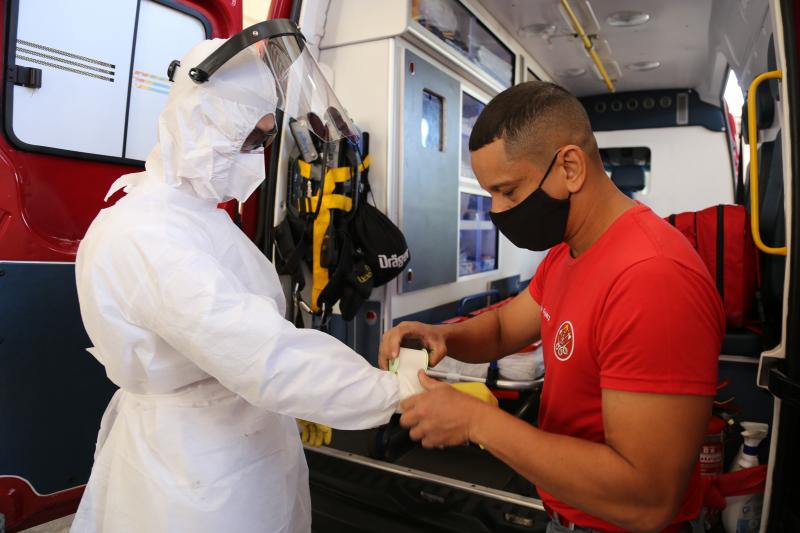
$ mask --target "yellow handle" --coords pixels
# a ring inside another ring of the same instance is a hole
[[[610,92],[615,93],[615,88],[613,82],[610,78],[605,67],[596,50],[592,41],[579,21],[567,0],[561,0],[561,4],[568,15],[571,21],[573,28],[583,42],[584,47],[590,57],[597,67],[600,74]]]
[[[765,244],[761,238],[759,214],[758,159],[757,147],[758,135],[758,129],[756,121],[757,88],[764,81],[770,79],[782,79],[782,70],[776,70],[763,73],[755,78],[749,86],[747,102],[748,124],[748,140],[750,152],[750,212],[752,236],[756,245],[762,252],[772,255],[787,255],[787,247],[771,247]]]

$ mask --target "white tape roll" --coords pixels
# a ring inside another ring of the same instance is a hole
[[[401,348],[398,357],[394,360],[390,366],[390,370],[397,374],[400,388],[401,400],[419,393],[424,392],[424,388],[420,385],[418,374],[420,370],[426,370],[428,366],[428,354],[426,350],[421,350]]]

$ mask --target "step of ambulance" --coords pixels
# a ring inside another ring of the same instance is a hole
[[[331,448],[307,449],[313,515],[312,530],[319,533],[339,531],[368,532],[380,531],[389,533],[432,531],[475,533],[494,532],[531,532],[542,533],[546,530],[547,518],[538,500],[465,482],[458,482],[409,468],[383,462]],[[461,469],[466,472],[475,468],[472,463],[461,463]]]

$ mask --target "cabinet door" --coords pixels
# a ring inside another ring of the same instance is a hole
[[[422,289],[456,281],[457,269],[459,142],[460,112],[460,85],[458,81],[412,53],[406,50],[404,65],[403,156],[401,224],[411,252],[410,272],[403,273],[401,288],[405,292]]]

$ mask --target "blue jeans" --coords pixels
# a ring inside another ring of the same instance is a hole
[[[603,533],[597,530],[581,528],[576,526],[575,529],[571,530],[552,521],[550,521],[547,526],[546,533]]]
[[[546,533],[602,533],[604,532],[594,529],[589,529],[578,527],[577,526],[572,530],[551,521],[549,521],[547,528]],[[704,533],[705,529],[703,523],[702,515],[698,519],[688,522],[684,531],[686,533]]]

